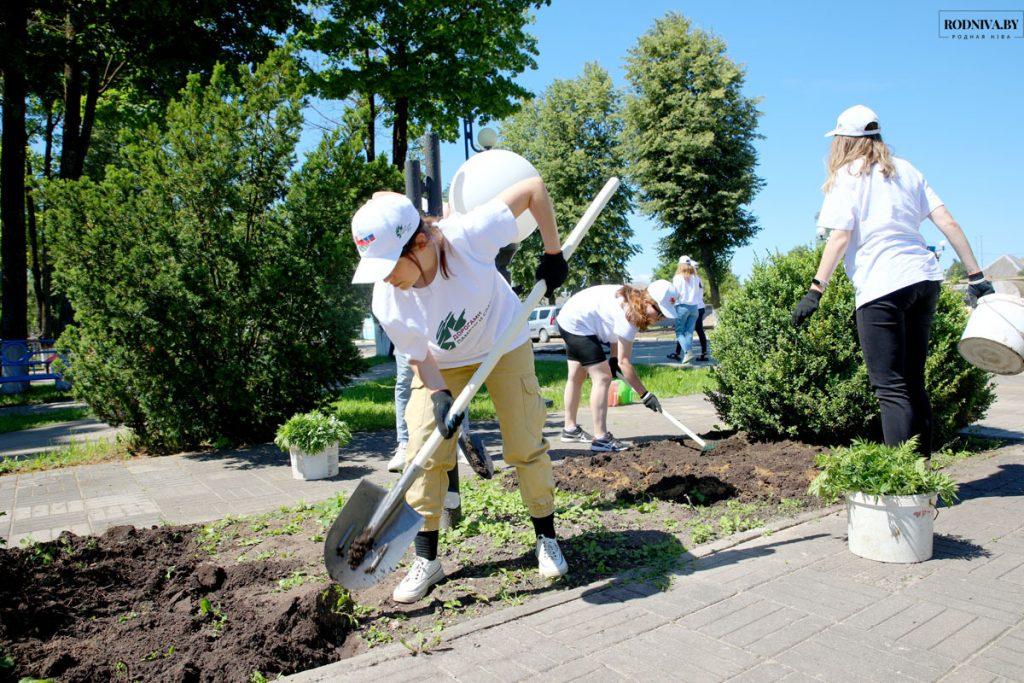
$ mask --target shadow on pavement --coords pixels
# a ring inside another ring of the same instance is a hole
[[[956,535],[935,533],[933,539],[933,559],[974,559],[991,557],[992,553],[985,548],[966,538]]]
[[[1024,465],[1014,463],[999,466],[999,471],[977,480],[961,483],[958,494],[961,501],[987,497],[1014,497],[1024,495]]]

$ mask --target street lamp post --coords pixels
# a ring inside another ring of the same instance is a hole
[[[468,160],[470,156],[470,150],[477,153],[497,147],[497,133],[492,129],[488,127],[481,128],[474,143],[473,134],[473,119],[466,116],[463,120],[463,133],[465,157]]]

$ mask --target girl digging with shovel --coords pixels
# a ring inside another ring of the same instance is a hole
[[[459,393],[518,311],[520,302],[493,262],[499,249],[524,237],[518,234],[516,217],[529,209],[538,223],[545,247],[536,274],[548,284],[549,297],[567,276],[551,200],[539,177],[518,182],[487,203],[467,213],[432,224],[424,221],[406,196],[380,191],[353,216],[353,237],[361,257],[352,283],[374,283],[372,310],[395,344],[396,351],[407,354],[416,374],[405,416],[409,430],[408,456],[411,460],[436,427],[446,440],[430,458],[405,497],[409,505],[425,518],[423,529],[415,538],[415,561],[392,595],[395,602],[410,603],[420,600],[445,575],[437,555],[438,533],[449,470],[456,465],[454,439],[463,415],[447,418],[455,394]],[[554,578],[568,571],[554,531],[554,484],[548,444],[541,431],[547,414],[535,373],[528,328],[524,325],[511,350],[502,356],[485,382],[495,406],[501,431],[505,462],[516,467],[521,495],[531,517],[537,538],[535,551],[541,575]]]
[[[627,449],[630,444],[617,440],[606,428],[608,392],[612,379],[612,371],[601,343],[610,343],[617,354],[617,367],[626,382],[640,395],[645,406],[656,412],[661,412],[660,402],[640,381],[631,362],[632,347],[636,334],[663,318],[674,318],[678,294],[672,284],[664,280],[656,280],[645,290],[626,285],[600,285],[588,288],[574,295],[564,304],[556,322],[566,347],[568,374],[564,397],[565,407],[565,422],[561,437],[562,442],[589,443],[592,452],[617,452]],[[594,425],[594,436],[587,434],[576,422],[583,382],[589,373],[592,383],[590,402]]]

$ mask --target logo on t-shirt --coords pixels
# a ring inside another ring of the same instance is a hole
[[[443,319],[436,332],[436,340],[438,347],[444,350],[451,350],[455,348],[457,343],[454,335],[459,332],[466,326],[465,308],[460,314],[457,319],[452,311]]]
[[[450,312],[442,321],[437,330],[435,338],[438,348],[447,351],[453,350],[467,338],[472,330],[485,318],[491,306],[490,301],[485,309],[477,313],[467,320],[465,308],[456,318],[454,312]]]

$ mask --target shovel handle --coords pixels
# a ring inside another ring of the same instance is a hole
[[[470,402],[494,367],[526,324],[530,313],[540,301],[547,289],[545,281],[538,281],[522,303],[514,319],[504,331],[453,403],[448,416],[457,415],[467,409]],[[422,472],[424,463],[437,449],[444,439],[436,428],[405,469],[401,477],[375,512],[368,525],[369,534],[373,537],[388,519],[415,479]],[[620,185],[619,179],[614,177],[609,179],[591,203],[563,244],[562,253],[567,262]]]
[[[702,448],[706,448],[706,442],[697,435],[679,420],[663,410],[661,412],[664,417],[675,426],[682,431],[693,440]]]

